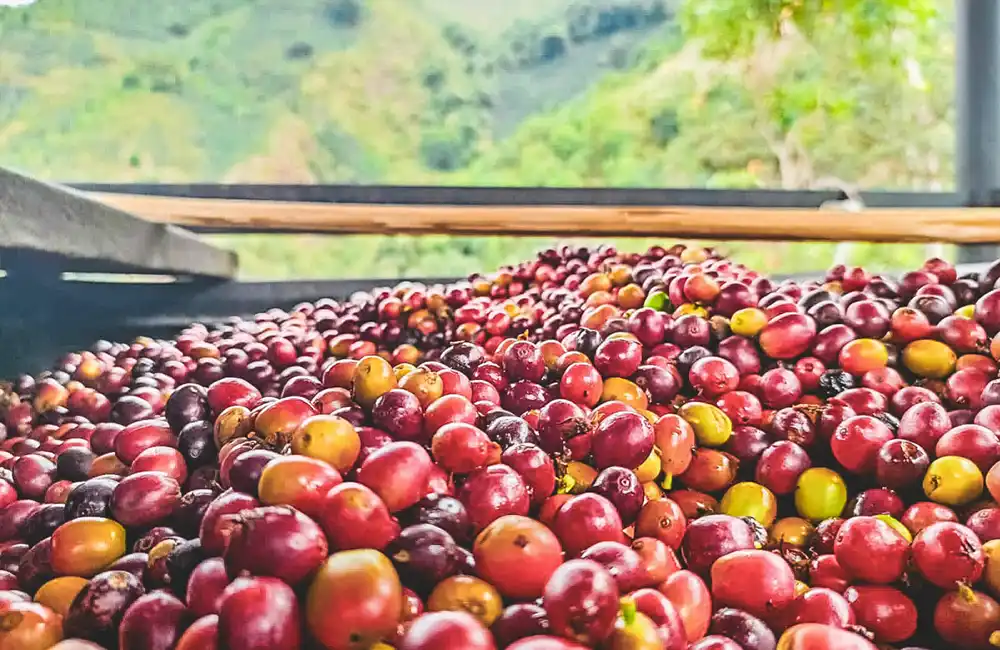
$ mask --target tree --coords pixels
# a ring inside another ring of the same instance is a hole
[[[716,83],[741,78],[753,109],[753,128],[766,143],[778,171],[779,185],[786,189],[807,188],[830,176],[867,185],[933,187],[949,179],[951,132],[949,124],[953,79],[953,51],[949,18],[941,4],[930,0],[857,0],[802,2],[795,0],[724,0],[705,2],[687,1],[681,14],[686,32],[706,58],[725,63],[713,69]]]
[[[944,4],[933,0],[715,0],[706,1],[687,0],[683,5],[680,15],[687,33],[710,44],[708,51],[715,56],[725,59],[748,55],[763,42],[779,40],[794,30],[812,39],[832,25],[839,25],[850,38],[844,44],[844,53],[862,57],[873,54],[884,55],[883,45],[897,32],[931,25],[939,16]]]
[[[326,11],[328,20],[335,26],[348,27],[354,27],[358,25],[361,19],[363,8],[358,0],[332,0],[327,4]]]

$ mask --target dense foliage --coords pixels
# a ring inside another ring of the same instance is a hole
[[[0,162],[59,180],[286,182],[506,185],[772,187],[791,189],[851,185],[882,188],[942,189],[953,179],[953,30],[947,4],[926,0],[793,2],[789,0],[670,2],[666,0],[509,0],[503,3],[456,3],[449,0],[282,0],[226,0],[156,3],[138,7],[126,0],[84,5],[70,0],[42,0],[30,8],[0,9]],[[519,259],[540,243],[514,240],[368,238],[279,240],[257,237],[224,239],[242,252],[248,274],[284,277],[298,275],[457,274]],[[767,270],[815,268],[828,261],[832,246],[733,246],[736,255]],[[877,266],[913,263],[923,252],[907,247],[858,248],[858,260]]]

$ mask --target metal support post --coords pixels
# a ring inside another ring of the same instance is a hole
[[[984,207],[992,205],[994,190],[1000,188],[1000,3],[995,0],[956,0],[956,91],[957,113],[956,136],[956,166],[958,194],[963,205],[971,207]],[[971,245],[959,247],[958,261],[964,263],[990,261],[1000,257],[1000,247],[993,245]]]

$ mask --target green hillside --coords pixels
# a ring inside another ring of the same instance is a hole
[[[47,177],[78,180],[357,182],[440,182],[439,177],[463,168],[496,139],[513,133],[524,119],[583,92],[607,72],[607,53],[637,47],[667,20],[661,0],[506,2],[482,11],[461,0],[231,0],[199,2],[144,3],[128,0],[82,3],[75,0],[43,0],[28,8],[0,10],[0,89],[0,144],[4,161]],[[534,86],[533,71],[551,61],[561,82],[524,94],[517,89]],[[593,10],[593,25],[578,26],[572,39],[568,33],[573,4]]]
[[[507,0],[498,3],[463,0],[213,0],[142,3],[132,0],[40,0],[28,8],[0,8],[0,163],[58,180],[608,186],[816,187],[845,182],[865,187],[925,189],[947,187],[953,175],[953,44],[951,18],[931,0],[844,1],[837,12],[797,15],[801,3],[788,2],[777,30],[749,9],[776,5],[768,0],[739,3],[722,0]],[[431,275],[463,273],[518,259],[545,242],[507,238],[304,237],[218,237],[241,253],[245,274],[260,277]],[[828,264],[832,246],[733,246],[738,257],[767,269],[799,270]],[[856,259],[880,266],[915,263],[922,248],[858,247]]]

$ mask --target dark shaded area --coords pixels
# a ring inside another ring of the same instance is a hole
[[[363,10],[362,3],[358,0],[329,0],[326,5],[325,12],[326,18],[331,24],[337,27],[355,27],[361,22]]]
[[[310,58],[314,52],[314,48],[308,43],[302,42],[298,42],[291,45],[286,49],[285,58],[291,60],[297,60]]]
[[[170,337],[192,322],[219,322],[233,316],[250,317],[271,307],[289,308],[302,301],[314,301],[323,297],[345,299],[357,291],[396,284],[399,280],[364,280],[268,282],[221,282],[197,281],[168,284],[80,282],[44,278],[45,269],[23,267],[0,281],[0,328],[0,378],[8,378],[22,372],[36,372],[48,367],[63,353],[90,347],[97,339],[129,341],[137,336]],[[419,280],[429,283],[455,281],[454,277]]]

